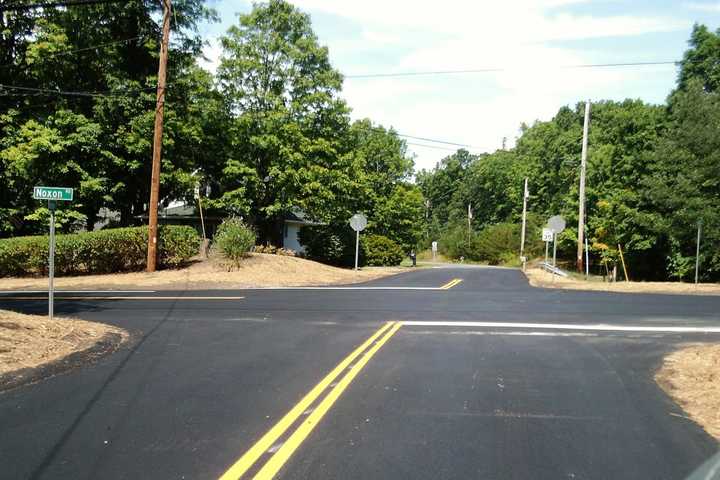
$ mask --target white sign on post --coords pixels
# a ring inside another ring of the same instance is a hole
[[[367,217],[361,213],[357,213],[352,216],[349,222],[350,225],[353,230],[356,231],[356,240],[355,263],[355,270],[358,270],[359,244],[359,236],[360,232],[366,228],[367,224]]]
[[[552,229],[548,228],[543,228],[542,231],[542,241],[547,242],[551,242],[553,239],[553,233]]]
[[[68,187],[57,187],[35,186],[33,189],[33,199],[48,200],[48,207],[50,214],[49,257],[48,258],[48,277],[49,281],[48,290],[48,318],[52,321],[54,317],[54,274],[55,236],[55,211],[57,207],[57,201],[73,201],[73,189]]]

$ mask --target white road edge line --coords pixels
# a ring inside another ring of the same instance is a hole
[[[55,289],[55,294],[74,293],[104,293],[108,294],[127,293],[156,293],[156,290],[61,290]],[[5,294],[9,295],[14,294],[47,294],[48,290],[0,290],[0,295]]]
[[[586,332],[579,332],[527,331],[478,331],[480,330],[452,331],[422,330],[418,331],[409,329],[404,333],[415,335],[454,335],[477,336],[530,336],[553,337],[597,337],[602,334]]]
[[[720,327],[697,327],[657,326],[621,325],[599,324],[563,324],[541,323],[521,323],[499,322],[455,321],[402,321],[403,326],[414,326],[459,327],[504,328],[517,328],[555,330],[613,331],[636,332],[659,332],[682,333],[720,333]]]
[[[239,288],[236,290],[250,290],[254,291],[259,290],[259,291],[266,290],[420,290],[441,291],[446,289],[438,287],[397,287],[389,286],[381,287],[383,286],[373,287],[343,287],[321,286],[298,286],[294,287],[255,287]]]

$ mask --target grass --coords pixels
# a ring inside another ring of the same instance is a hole
[[[672,353],[665,358],[661,367],[656,373],[655,378],[657,382],[665,392],[681,405],[690,418],[699,424],[713,437],[720,441],[720,344],[689,345]]]
[[[89,348],[102,338],[111,333],[119,334],[125,342],[129,336],[124,330],[109,325],[68,318],[56,318],[51,322],[46,316],[28,315],[0,309],[0,375],[9,374],[18,370],[37,367],[58,360],[71,354]]]
[[[403,267],[364,267],[360,271],[338,268],[295,257],[253,253],[247,258],[241,261],[238,267],[230,271],[221,257],[213,255],[206,260],[199,260],[185,268],[152,272],[139,272],[56,278],[55,284],[58,289],[74,288],[79,289],[188,289],[219,288],[223,289],[253,287],[327,285],[363,282],[406,271]],[[0,290],[39,289],[47,289],[47,278],[0,278]]]

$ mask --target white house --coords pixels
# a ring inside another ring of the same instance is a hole
[[[304,253],[304,247],[299,243],[298,235],[300,231],[304,226],[323,225],[322,223],[314,222],[307,219],[304,212],[300,210],[295,210],[287,215],[284,221],[282,238],[283,244],[283,248],[289,249],[299,253]]]

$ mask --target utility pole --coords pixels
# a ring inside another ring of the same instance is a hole
[[[163,8],[162,40],[160,50],[154,130],[152,165],[149,211],[148,249],[147,260],[147,271],[152,272],[156,270],[157,254],[157,243],[158,227],[157,223],[159,196],[159,182],[162,150],[163,128],[163,119],[165,96],[167,62],[170,27],[171,0],[163,0]]]
[[[590,109],[590,101],[587,99],[585,107],[582,146],[580,174],[579,197],[578,233],[577,260],[577,272],[583,273],[583,251],[585,212],[585,188],[586,168],[587,156],[588,136]]]
[[[525,271],[526,261],[525,262],[524,251],[526,227],[527,201],[529,197],[528,184],[528,178],[526,177],[524,182],[523,201],[522,225],[521,236],[520,257],[522,264],[523,271]]]

